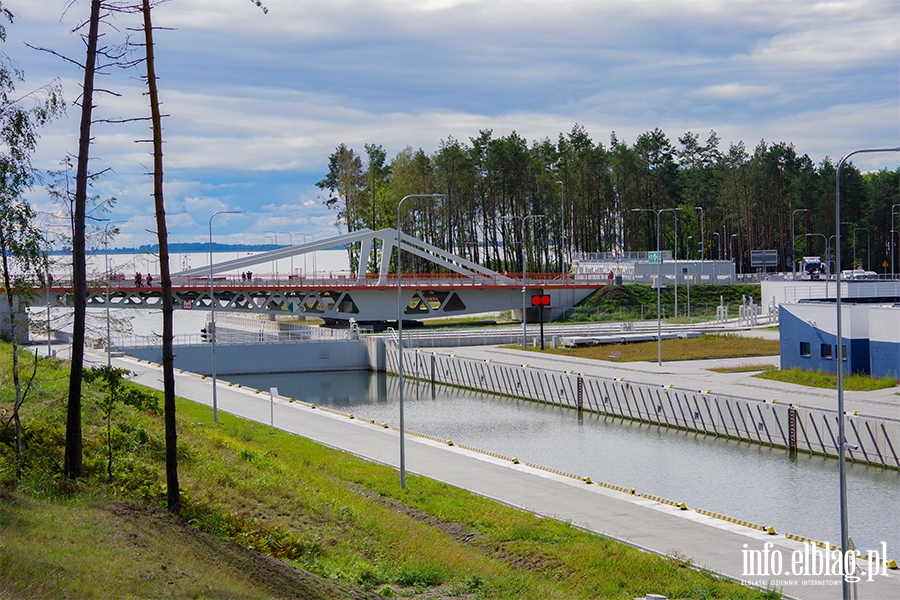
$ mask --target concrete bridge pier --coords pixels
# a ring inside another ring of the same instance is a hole
[[[14,300],[13,310],[16,326],[17,342],[20,344],[27,344],[29,340],[28,316],[24,306]],[[0,338],[7,340],[12,340],[13,322],[13,318],[10,314],[10,308],[5,297],[0,302]]]

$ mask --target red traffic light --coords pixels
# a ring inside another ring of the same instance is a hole
[[[550,306],[551,302],[551,299],[549,295],[544,294],[542,295],[532,295],[531,299],[531,303],[533,307],[544,306]]]

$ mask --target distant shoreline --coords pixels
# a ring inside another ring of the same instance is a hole
[[[213,243],[212,252],[265,252],[287,247],[287,245],[261,244],[233,244]],[[158,253],[158,244],[149,245],[145,244],[138,247],[121,247],[105,249],[101,247],[88,249],[89,254],[107,253],[111,255],[118,254],[129,254]],[[169,245],[169,253],[207,253],[211,250],[207,242],[191,242],[189,243],[174,243]],[[49,255],[67,255],[72,253],[71,248],[64,248],[60,250],[50,250]],[[328,250],[345,248],[342,245]]]

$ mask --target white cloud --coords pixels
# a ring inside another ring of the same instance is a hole
[[[324,176],[328,156],[340,142],[360,149],[364,143],[381,143],[391,156],[407,146],[432,151],[450,135],[464,141],[488,128],[498,137],[514,130],[530,141],[569,132],[576,122],[585,126],[595,142],[606,143],[613,130],[625,141],[660,126],[673,140],[686,131],[717,131],[726,144],[743,140],[749,148],[762,139],[790,142],[817,161],[857,147],[896,144],[900,137],[897,92],[900,87],[900,11],[895,0],[605,0],[410,0],[306,2],[267,0],[268,16],[246,1],[182,0],[162,4],[153,12],[157,26],[178,28],[157,33],[158,66],[164,113],[167,215],[173,235],[205,239],[209,214],[240,207],[246,214],[217,216],[216,227],[224,235],[260,235],[263,228],[334,234],[336,215],[322,205],[319,191],[311,184]],[[63,1],[5,0],[4,5],[18,14],[3,48],[24,70],[33,87],[60,76],[70,104],[79,93],[80,73],[58,58],[23,48],[22,40],[81,58],[83,44],[68,31],[85,18],[88,3]],[[148,146],[133,141],[149,137],[147,122],[124,125],[95,125],[92,170],[112,169],[97,182],[96,192],[119,199],[115,212],[153,221]],[[146,116],[148,104],[136,70],[101,77],[102,85],[123,94],[96,99],[98,118]],[[70,106],[67,116],[44,130],[34,164],[50,170],[77,147],[78,106]],[[117,15],[114,21],[120,32],[136,24],[133,16]],[[870,156],[867,164],[882,165],[889,158]],[[106,39],[111,43],[121,34],[110,31]]]
[[[773,86],[733,83],[724,83],[704,87],[691,94],[702,98],[708,98],[720,100],[734,100],[738,101],[758,97],[768,96],[774,93],[777,89]]]
[[[182,200],[182,204],[185,210],[190,213],[205,214],[211,215],[216,212],[238,210],[222,202],[220,198],[199,196],[197,197],[186,197]],[[239,219],[240,215],[225,213],[219,217],[220,222],[226,222],[231,219]]]

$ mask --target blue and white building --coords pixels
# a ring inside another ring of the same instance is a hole
[[[842,303],[842,361],[844,365],[844,373],[852,374],[859,373],[879,377],[900,377],[900,303]],[[814,301],[779,304],[781,368],[799,368],[833,373],[837,373],[836,322],[836,307],[834,302]]]

